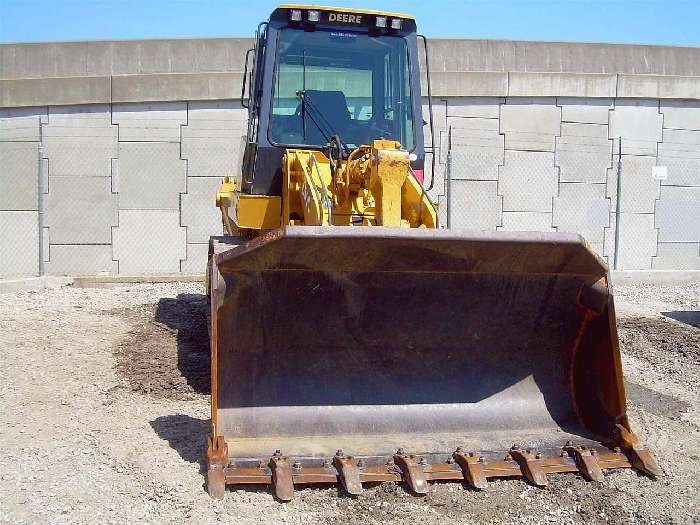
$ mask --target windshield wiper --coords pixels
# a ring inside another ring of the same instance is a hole
[[[345,155],[349,155],[350,149],[347,144],[343,141],[333,127],[320,110],[316,107],[311,98],[304,89],[296,92],[297,97],[300,99],[302,111],[302,129],[304,129],[304,115],[307,114],[325,140],[330,144],[331,140],[335,138],[343,148]],[[302,137],[306,140],[305,132]]]

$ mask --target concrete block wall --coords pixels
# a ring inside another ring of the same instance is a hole
[[[221,177],[239,170],[241,137],[245,133],[246,111],[234,100],[73,105],[1,110],[0,117],[0,272],[3,276],[38,274],[41,262],[46,274],[78,274],[201,273],[205,267],[208,237],[221,231],[220,217],[213,200]],[[622,137],[619,261],[621,269],[700,269],[700,104],[692,101],[553,97],[454,97],[435,99],[434,110],[438,168],[431,193],[444,223],[447,215],[446,173],[449,149],[452,200],[451,227],[485,230],[563,231],[581,233],[601,256],[610,258],[614,253],[619,141]],[[666,177],[657,175],[661,166]]]
[[[37,275],[40,270],[39,264],[40,226],[39,207],[41,170],[40,172],[39,148],[42,122],[47,122],[47,107],[30,108],[0,109],[0,275]]]
[[[645,99],[552,97],[449,97],[439,101],[440,165],[431,196],[440,203],[442,216],[449,200],[451,227],[489,230],[560,231],[581,233],[598,254],[613,262],[615,233],[619,151],[621,145],[619,268],[627,270],[669,269],[700,269],[700,104],[696,101]],[[452,198],[447,199],[448,149],[450,160],[449,173]]]
[[[40,272],[39,227],[43,224],[43,271],[49,274],[87,274],[202,273],[205,269],[209,234],[221,234],[221,218],[213,200],[222,176],[232,174],[240,164],[239,148],[245,129],[246,112],[236,101],[219,101],[112,104],[93,104],[0,110],[0,276],[35,275]],[[39,215],[40,196],[43,201],[41,223]]]

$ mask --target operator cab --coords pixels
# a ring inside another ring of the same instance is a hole
[[[306,6],[282,5],[273,12],[269,20],[258,27],[254,48],[250,49],[246,57],[246,69],[241,102],[248,109],[249,115],[240,189],[246,194],[281,195],[281,159],[286,148],[326,150],[333,141],[340,142],[347,152],[374,139],[390,139],[400,142],[401,146],[412,153],[412,169],[421,182],[425,158],[416,23],[410,16],[376,11]]]

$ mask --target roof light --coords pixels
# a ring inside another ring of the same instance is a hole
[[[316,10],[309,10],[307,16],[309,22],[319,22],[320,18],[320,12]]]
[[[398,18],[393,18],[391,21],[391,28],[396,30],[400,30],[402,26],[402,20]]]
[[[302,19],[302,14],[301,10],[293,9],[289,11],[289,14],[290,20],[294,22],[300,22]]]
[[[376,19],[376,27],[383,28],[387,27],[387,17],[385,16],[377,16]]]

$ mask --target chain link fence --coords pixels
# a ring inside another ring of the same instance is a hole
[[[29,275],[37,275],[41,274],[40,255],[43,245],[41,241],[42,200],[41,145],[35,140],[24,140],[23,136],[17,140],[0,140],[0,276]]]
[[[679,256],[697,261],[699,233],[700,213],[700,156],[697,149],[676,147],[663,155],[640,155],[638,150],[631,146],[628,153],[622,140],[558,141],[553,151],[519,151],[470,145],[449,144],[431,196],[438,204],[442,227],[488,231],[572,232],[582,235],[596,253],[607,260],[611,268],[623,270],[664,268],[677,269]]]
[[[46,136],[42,141],[0,141],[0,273],[4,276],[52,273],[144,273],[171,272],[200,273],[206,261],[208,236],[222,232],[221,219],[213,201],[223,175],[239,176],[241,163],[240,130],[232,131],[230,122],[183,126],[181,142],[122,142],[93,133],[83,137]],[[571,232],[581,234],[595,251],[616,269],[694,269],[700,255],[700,149],[668,137],[655,155],[640,155],[638,149],[618,139],[586,145],[557,142],[552,151],[518,151],[471,143],[451,144],[439,152],[430,197],[437,203],[441,227],[489,231]],[[426,183],[432,177],[426,167]]]

